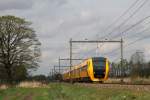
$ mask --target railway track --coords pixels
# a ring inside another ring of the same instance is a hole
[[[127,84],[113,83],[101,83],[103,84],[99,83],[74,83],[77,85],[88,87],[100,88],[104,88],[119,89],[127,89],[131,90],[144,91],[150,92],[150,84]]]

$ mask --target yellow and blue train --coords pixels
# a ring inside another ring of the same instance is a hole
[[[79,82],[80,81],[84,82],[87,81],[98,82],[102,82],[108,79],[109,73],[109,60],[107,58],[101,57],[94,57],[90,58],[84,61],[80,64],[72,67],[71,70],[69,70],[65,72],[62,75],[62,79],[65,81],[70,81],[68,80],[77,81]]]

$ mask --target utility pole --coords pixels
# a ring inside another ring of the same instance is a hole
[[[49,78],[51,81],[52,76],[52,72],[50,68]]]
[[[60,56],[59,58],[59,62],[58,60],[59,64],[59,74],[61,74],[60,71]]]
[[[52,79],[52,81],[54,77],[53,76],[54,76],[54,72],[52,68]]]
[[[54,74],[58,73],[56,72],[56,68],[55,67],[57,66],[54,66]]]
[[[123,67],[123,39],[121,37],[121,67]]]
[[[70,71],[69,71],[70,83],[72,83],[71,77],[71,73],[72,61],[72,37],[70,40]]]
[[[121,69],[123,69],[123,70],[121,70],[122,72],[121,75],[122,73],[124,77],[124,68],[122,67],[124,67],[123,64],[123,39],[121,37]],[[123,76],[121,80],[123,83],[124,78],[123,80]]]

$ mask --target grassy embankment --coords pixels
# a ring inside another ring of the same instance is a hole
[[[0,90],[0,100],[149,100],[150,96],[150,91],[149,93],[147,92],[142,91],[130,90],[116,89],[117,88],[111,89],[94,88],[88,87],[82,87],[82,86],[66,84],[52,83],[51,85],[50,83],[48,87],[29,88],[11,88],[3,90]]]

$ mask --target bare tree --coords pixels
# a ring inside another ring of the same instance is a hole
[[[18,74],[21,78],[25,72],[26,74],[28,69],[35,69],[39,66],[38,65],[40,54],[40,47],[39,49],[40,44],[35,33],[31,27],[29,26],[32,24],[24,19],[13,16],[1,16],[0,19],[0,69],[2,76],[4,76],[3,78],[10,82],[11,82],[16,78],[18,77]]]

